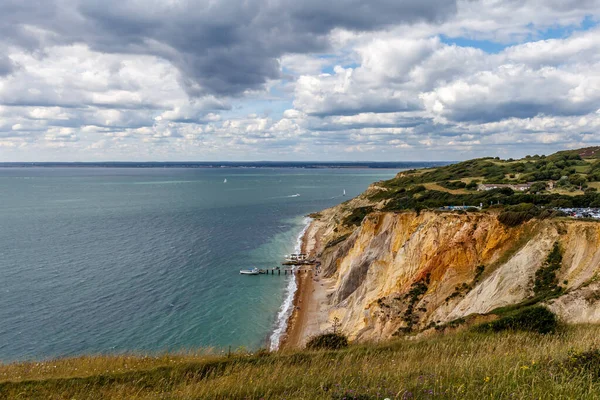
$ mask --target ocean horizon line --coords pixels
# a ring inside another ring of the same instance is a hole
[[[130,161],[108,161],[106,162],[0,162],[0,168],[305,168],[311,168],[315,169],[322,168],[362,168],[385,169],[403,168],[419,166],[441,166],[450,164],[456,161],[401,161],[397,162],[383,161],[273,161],[220,161],[208,162],[186,161],[144,161],[140,162]]]

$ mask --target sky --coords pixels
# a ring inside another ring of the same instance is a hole
[[[270,160],[293,161],[420,161],[461,160],[485,156],[518,157],[530,154],[547,154],[564,149],[600,145],[600,0],[161,0],[0,0],[0,161],[245,161]]]

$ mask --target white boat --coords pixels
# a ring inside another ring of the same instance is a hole
[[[304,253],[298,253],[300,254],[295,254],[285,255],[285,257],[286,261],[290,262],[299,261],[304,261],[308,260],[308,255]]]
[[[344,188],[343,192],[343,196],[346,196],[346,192]]]
[[[240,270],[240,274],[249,275],[259,275],[260,272],[258,268],[254,268],[252,269]]]
[[[227,179],[225,178],[223,183],[227,183]]]

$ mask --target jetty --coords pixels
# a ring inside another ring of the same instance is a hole
[[[307,273],[313,271],[313,269],[311,268],[283,268],[277,267],[273,268],[259,269],[259,273],[269,275],[269,274],[273,275],[278,274],[276,275],[281,275],[282,270],[283,271],[285,276],[286,275],[290,274],[296,274]]]
[[[283,263],[284,267],[262,268],[257,268],[251,271],[255,271],[259,272],[252,275],[257,275],[261,274],[268,275],[282,275],[283,270],[283,275],[294,274],[300,274],[315,271],[319,272],[321,262],[314,259],[309,260],[297,261],[295,262],[287,261]]]
[[[282,263],[282,265],[287,266],[298,266],[309,265],[313,265],[317,264],[317,261],[314,259],[310,259],[312,260],[299,260],[295,261],[289,260]]]
[[[307,273],[315,270],[319,273],[321,262],[314,258],[310,259],[307,254],[301,253],[297,254],[285,255],[286,261],[282,262],[283,267],[265,268],[255,268],[252,270],[244,270],[239,273],[245,273],[245,271],[251,271],[254,273],[246,273],[249,275],[269,274],[274,275],[281,275],[282,270],[285,275]]]

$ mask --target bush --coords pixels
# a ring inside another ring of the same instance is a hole
[[[558,321],[555,315],[545,307],[539,306],[528,307],[514,311],[503,316],[499,319],[494,321],[476,326],[474,329],[479,332],[523,331],[535,332],[543,334],[554,333],[558,326]]]
[[[586,372],[591,374],[594,379],[600,379],[600,350],[596,349],[583,352],[570,351],[568,358],[559,364],[562,370],[568,373],[577,373]]]
[[[530,203],[523,203],[507,207],[505,211],[498,215],[498,220],[503,224],[509,227],[514,227],[528,221],[533,218],[537,217],[541,214],[542,210]]]
[[[515,227],[520,225],[525,222],[529,221],[533,217],[527,212],[505,211],[498,215],[498,221],[504,225],[510,227]]]
[[[561,288],[558,285],[558,279],[555,273],[560,270],[562,263],[562,249],[557,241],[554,245],[552,250],[547,257],[544,264],[536,271],[533,291],[537,296],[550,295],[556,293],[560,293]]]
[[[327,249],[336,245],[346,240],[350,235],[351,234],[346,234],[332,240],[326,244],[325,249]]]
[[[450,189],[462,189],[466,188],[467,184],[461,181],[444,181],[439,183],[439,185],[445,188]]]
[[[327,349],[331,350],[335,350],[344,348],[348,347],[348,340],[346,336],[342,334],[338,333],[328,333],[314,336],[309,339],[306,345],[306,349],[311,350]]]
[[[354,225],[356,226],[360,226],[362,222],[367,215],[373,211],[373,207],[366,206],[368,207],[359,207],[352,210],[351,214],[346,217],[343,221],[343,225],[350,226]]]
[[[536,193],[546,191],[546,182],[536,182],[532,184],[529,190],[530,193]]]
[[[478,188],[478,185],[476,181],[472,181],[466,185],[465,188],[469,190],[474,190]]]

